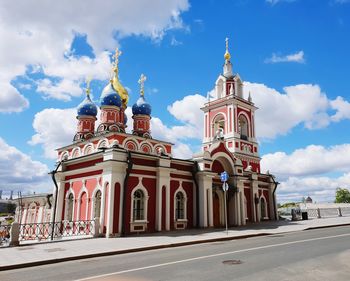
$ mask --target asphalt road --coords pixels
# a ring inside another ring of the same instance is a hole
[[[245,239],[188,246],[105,257],[82,260],[8,271],[0,272],[0,281],[43,280],[47,281],[82,280],[98,280],[109,281],[124,280],[128,281],[141,280],[179,280],[183,281],[198,280],[270,280],[301,280],[305,281],[314,280],[334,280],[338,281],[345,280],[350,281],[350,226],[313,230]]]

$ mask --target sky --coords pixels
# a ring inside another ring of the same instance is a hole
[[[152,106],[152,137],[175,143],[173,156],[186,159],[201,149],[203,115],[199,109],[213,89],[224,62],[225,38],[229,37],[231,60],[235,74],[239,73],[244,82],[244,95],[251,91],[253,101],[259,109],[256,114],[256,127],[260,149],[262,170],[274,174],[280,183],[277,193],[278,202],[301,201],[302,197],[311,196],[316,202],[333,202],[336,187],[350,188],[350,86],[348,81],[350,72],[350,0],[193,0],[129,0],[80,0],[74,1],[15,0],[0,2],[0,190],[20,192],[24,194],[35,192],[52,192],[53,185],[47,173],[55,167],[57,148],[71,143],[76,129],[76,107],[84,98],[85,79],[91,77],[92,99],[98,104],[99,97],[110,76],[112,54],[117,46],[122,52],[119,65],[119,78],[129,92],[129,106],[135,103],[139,95],[138,79],[143,72],[146,76],[145,97]],[[127,111],[130,129],[130,106]]]

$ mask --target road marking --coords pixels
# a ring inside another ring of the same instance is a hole
[[[308,242],[313,241],[335,238],[350,236],[350,233],[346,234],[342,234],[338,235],[330,236],[315,238],[301,240],[288,242],[269,245],[256,247],[245,249],[221,253],[209,255],[186,259],[170,262],[153,265],[125,270],[115,272],[111,273],[93,276],[75,280],[78,281],[83,281],[96,279],[105,277],[127,273],[149,269],[166,266],[193,261],[215,257],[233,254],[258,250],[282,246],[295,244]]]

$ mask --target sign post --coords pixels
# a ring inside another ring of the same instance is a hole
[[[220,174],[221,183],[222,181],[223,183],[222,188],[224,192],[224,211],[225,223],[226,233],[228,236],[228,231],[227,214],[227,191],[229,187],[227,183],[227,181],[229,177],[228,173],[225,171]]]

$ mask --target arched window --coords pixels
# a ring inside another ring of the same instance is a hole
[[[67,203],[66,216],[66,220],[71,221],[73,220],[73,204],[74,198],[72,193],[70,193],[67,199]]]
[[[239,130],[239,134],[241,135],[241,139],[246,140],[248,140],[248,122],[247,118],[243,115],[240,115],[238,120]]]
[[[213,121],[213,130],[214,138],[217,139],[221,139],[224,137],[225,131],[225,118],[222,114],[218,114]]]
[[[183,193],[179,191],[176,195],[175,204],[175,216],[176,220],[186,219],[185,218],[185,198]]]
[[[145,207],[144,209],[145,203],[145,197],[144,192],[140,189],[139,189],[135,191],[133,197],[133,221],[144,220],[145,220],[145,214],[144,216],[145,211]]]
[[[36,216],[37,212],[36,204],[35,203],[31,203],[33,204],[30,204],[29,209],[28,207],[27,223],[35,223]]]
[[[101,201],[101,192],[102,191],[98,190],[95,195],[94,206],[94,216],[95,218],[100,217]]]

